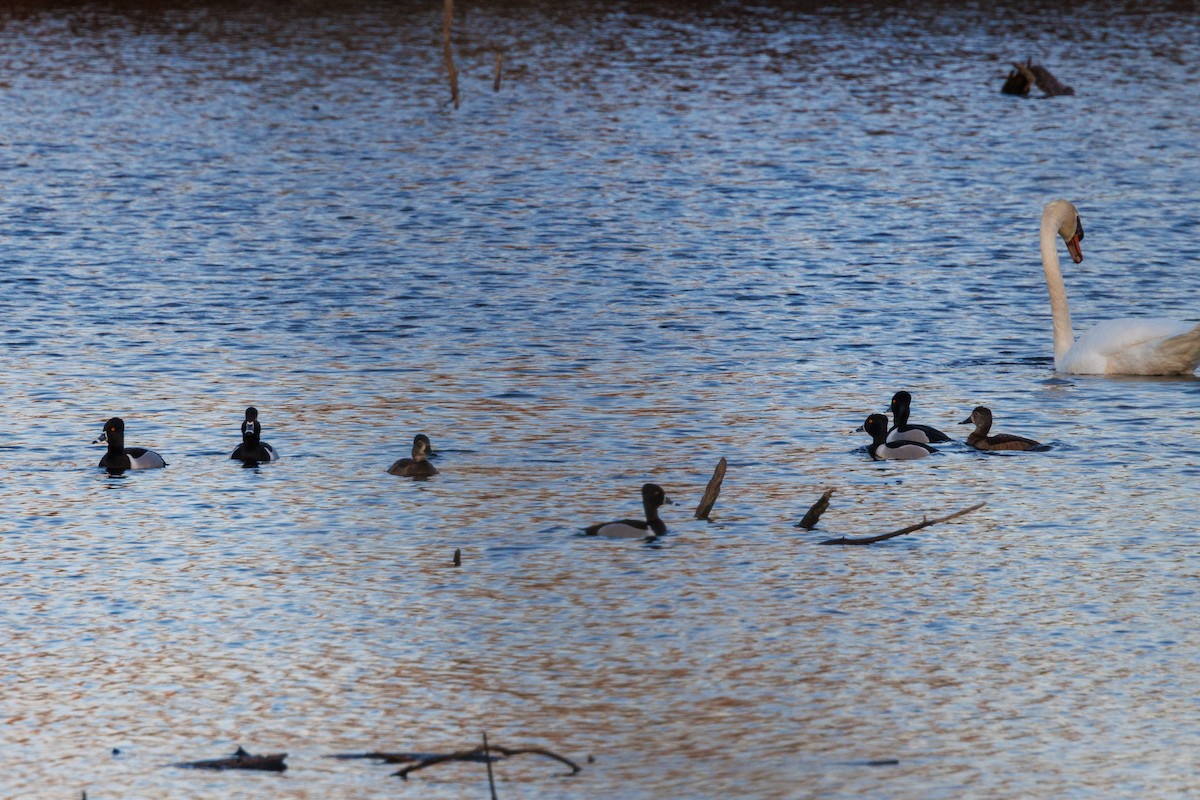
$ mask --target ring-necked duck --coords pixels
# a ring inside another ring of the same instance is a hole
[[[872,444],[868,447],[868,451],[874,460],[910,460],[922,458],[938,451],[925,443],[908,441],[886,442],[888,421],[886,416],[879,414],[871,414],[866,419],[863,425],[855,430],[867,432],[872,438]]]
[[[107,452],[102,458],[98,466],[113,472],[129,470],[160,468],[168,465],[158,453],[144,448],[125,448],[124,443],[124,421],[120,418],[111,418],[106,422],[102,433],[92,444],[107,444]]]
[[[664,535],[667,531],[666,525],[659,517],[658,510],[661,506],[670,502],[659,485],[646,483],[641,490],[646,520],[627,519],[593,525],[584,530],[585,534],[613,538],[651,538]]]
[[[246,462],[267,462],[278,460],[279,456],[276,450],[269,444],[261,441],[262,427],[258,420],[258,410],[254,407],[248,407],[245,412],[244,420],[241,425],[243,442],[231,453],[230,459]]]
[[[948,435],[930,426],[909,424],[911,394],[905,390],[894,393],[888,410],[894,414],[894,424],[886,438],[887,442],[909,441],[923,443],[952,441]]]
[[[979,406],[961,424],[975,424],[975,430],[967,437],[967,445],[980,450],[995,451],[1017,451],[1048,450],[1049,447],[1031,439],[1009,434],[988,435],[994,419],[990,408]]]
[[[390,474],[408,477],[427,477],[435,475],[439,472],[427,459],[432,453],[432,446],[428,437],[424,434],[417,434],[413,441],[411,458],[402,458],[393,463],[386,471]]]

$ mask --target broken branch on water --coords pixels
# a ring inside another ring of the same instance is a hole
[[[453,0],[444,0],[443,33],[443,54],[446,67],[448,71],[452,98],[455,109],[459,108],[460,100],[457,76],[457,71],[454,64],[451,45],[451,29],[453,17]]]
[[[827,510],[832,495],[835,491],[835,488],[829,488],[823,494],[809,509],[797,526],[803,528],[810,530],[814,528],[822,514]]]
[[[712,509],[720,493],[727,466],[726,458],[722,457],[719,461],[714,473],[707,486],[702,499],[695,512],[695,519],[707,520]]]
[[[867,545],[913,532],[932,525],[944,522],[962,516],[985,506],[987,502],[982,502],[943,517],[930,520],[926,518],[921,522],[893,532],[869,537],[843,537],[820,542],[821,545]]]
[[[482,746],[463,751],[445,754],[426,754],[426,757],[392,774],[406,780],[409,773],[437,764],[452,761],[474,761],[485,760],[489,763],[517,755],[528,754],[541,755],[558,761],[569,767],[574,775],[582,769],[572,761],[547,749],[534,747],[524,748],[507,748],[492,744],[486,747]]]

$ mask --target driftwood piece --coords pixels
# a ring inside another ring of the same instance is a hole
[[[987,503],[982,502],[943,517],[931,520],[926,518],[921,522],[893,532],[869,537],[861,537],[853,538],[843,537],[820,542],[821,545],[867,545],[914,532],[923,528],[959,517],[983,507]]]
[[[284,762],[287,754],[254,755],[246,752],[240,745],[234,755],[225,758],[178,763],[171,766],[185,768],[223,770],[235,769],[282,772],[286,770],[287,766]]]
[[[722,456],[707,486],[701,501],[695,512],[695,519],[707,520],[712,509],[720,493],[722,483],[726,473],[727,463],[726,459]]]
[[[574,775],[582,770],[576,763],[547,749],[534,747],[524,748],[508,748],[495,745],[488,747],[480,746],[469,750],[443,754],[433,754],[392,774],[406,780],[409,773],[437,764],[452,761],[476,761],[483,760],[496,761],[517,755],[528,754],[541,755],[558,761],[569,767]]]
[[[444,0],[443,31],[443,55],[449,78],[452,98],[455,109],[459,108],[460,100],[457,71],[453,59],[451,43],[451,30],[453,18],[453,0]]]
[[[1027,66],[1013,61],[1014,69],[1008,76],[1001,90],[1005,94],[1024,96],[1028,94],[1031,87],[1036,83],[1036,78]]]
[[[442,756],[443,754],[424,752],[369,752],[363,753],[334,754],[326,757],[345,760],[354,759],[370,759],[391,764],[406,764],[418,762]],[[483,762],[489,757],[480,752],[475,758],[462,758],[458,760]],[[500,756],[489,756],[493,760],[499,760]]]
[[[797,526],[803,528],[810,530],[814,528],[822,514],[827,510],[832,495],[835,491],[835,488],[829,488],[822,495],[808,510]]]
[[[1031,63],[1029,67],[1035,77],[1036,84],[1048,97],[1070,95],[1076,94],[1072,88],[1063,84],[1052,75],[1049,70],[1042,66]]]
[[[1027,95],[1034,84],[1048,97],[1068,95],[1074,95],[1074,89],[1059,82],[1044,66],[1034,64],[1031,58],[1024,64],[1013,62],[1014,70],[1010,73],[1001,89],[1002,93],[1023,96]]]

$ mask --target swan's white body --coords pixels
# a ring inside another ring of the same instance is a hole
[[[1200,325],[1162,318],[1134,318],[1111,320],[1099,324],[1075,341],[1055,239],[1056,234],[1062,236],[1077,263],[1083,259],[1078,242],[1084,237],[1075,207],[1066,200],[1056,200],[1046,205],[1042,218],[1040,240],[1042,258],[1053,315],[1055,369],[1059,372],[1076,374],[1147,375],[1191,374],[1200,362]]]

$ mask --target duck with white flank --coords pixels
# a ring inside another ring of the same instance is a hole
[[[160,468],[168,465],[158,453],[145,448],[124,446],[124,436],[125,426],[122,419],[113,417],[106,422],[102,433],[92,444],[107,444],[107,449],[98,466],[114,473],[129,470]]]
[[[935,443],[952,441],[950,437],[941,431],[929,426],[912,424],[908,422],[910,413],[911,395],[908,391],[898,391],[893,396],[888,410],[893,414],[894,424],[887,436],[887,442],[908,441],[922,443]]]
[[[278,460],[279,456],[276,450],[270,444],[261,441],[262,426],[258,420],[258,410],[254,407],[248,407],[245,411],[244,420],[241,425],[243,441],[233,452],[229,458],[249,463],[267,462]]]
[[[613,538],[652,538],[666,534],[667,530],[665,523],[659,518],[658,509],[669,501],[660,485],[648,483],[643,485],[641,492],[646,520],[627,519],[593,525],[584,530],[585,534]]]
[[[888,422],[887,417],[881,414],[871,414],[857,431],[866,431],[872,438],[872,443],[868,446],[868,451],[874,460],[910,460],[923,458],[938,451],[926,443],[910,441],[887,442]]]

